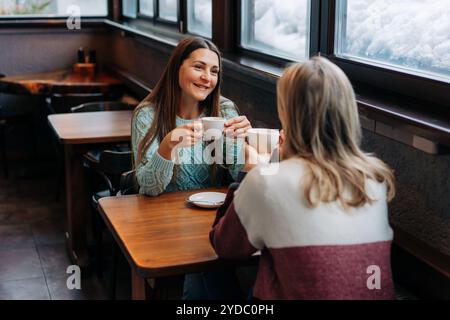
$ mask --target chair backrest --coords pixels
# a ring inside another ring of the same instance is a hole
[[[139,186],[136,178],[136,174],[135,170],[131,170],[123,173],[122,174],[120,178],[120,182],[119,193],[118,195],[122,195],[137,194],[139,193]]]
[[[131,151],[121,151],[103,150],[100,155],[98,170],[107,176],[110,180],[114,190],[118,190],[120,186],[120,180],[122,173],[131,170],[132,164],[132,155]]]
[[[103,150],[100,155],[99,167],[105,174],[118,175],[122,174],[122,173],[131,169],[131,151],[123,151]]]
[[[71,112],[71,108],[88,102],[92,102],[105,100],[105,97],[103,93],[79,93],[75,94],[54,94],[48,99],[47,104],[48,109],[50,113],[67,113]]]
[[[133,105],[118,101],[102,101],[98,102],[91,102],[82,104],[71,108],[71,112],[88,112],[109,111],[133,110],[134,110],[135,106],[136,105]]]

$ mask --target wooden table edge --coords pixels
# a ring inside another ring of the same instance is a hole
[[[102,206],[102,202],[106,201],[109,199],[115,199],[115,196],[110,196],[99,199],[99,211],[101,214],[102,218],[120,249],[124,254],[131,267],[143,278],[155,278],[193,273],[204,271],[213,270],[217,268],[253,265],[259,262],[259,255],[253,255],[252,257],[243,259],[224,259],[217,257],[208,261],[201,261],[194,263],[182,265],[183,271],[178,271],[181,265],[174,267],[158,267],[156,271],[138,264],[130,254],[124,243],[107,217]],[[136,197],[136,195],[123,195],[122,197]],[[141,195],[140,196],[145,197],[145,195]],[[194,192],[197,190],[191,190]]]

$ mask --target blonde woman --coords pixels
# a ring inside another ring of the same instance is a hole
[[[295,64],[287,69],[277,85],[278,111],[285,135],[281,153],[283,158],[275,175],[263,175],[259,165],[249,172],[235,193],[229,191],[225,204],[219,209],[214,227],[210,234],[211,242],[219,256],[225,258],[244,258],[261,249],[261,255],[253,296],[260,299],[393,299],[394,294],[390,262],[390,251],[393,232],[389,225],[387,204],[394,196],[394,178],[391,169],[376,157],[363,153],[360,148],[361,132],[355,96],[349,80],[339,68],[324,58],[316,57],[303,64]]]

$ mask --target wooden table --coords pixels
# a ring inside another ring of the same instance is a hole
[[[64,145],[65,165],[65,175],[67,210],[67,230],[66,234],[69,254],[73,262],[81,267],[88,266],[88,257],[86,247],[86,215],[89,209],[89,205],[85,196],[85,190],[84,173],[81,159],[81,155],[91,149],[93,144],[113,142],[122,142],[129,141],[131,136],[131,125],[132,111],[105,111],[101,112],[72,113],[50,115],[48,118],[50,124],[60,141]]]
[[[197,192],[212,191],[226,192],[226,189],[207,189],[209,190],[182,191],[163,194],[157,197],[149,197],[141,195],[133,195],[117,197],[110,197],[99,199],[100,210],[104,220],[131,266],[132,274],[132,299],[143,299],[148,298],[149,287],[148,279],[180,275],[196,272],[204,271],[229,265],[256,263],[257,258],[241,261],[226,261],[218,258],[209,242],[209,233],[217,210],[197,208],[185,202],[189,196]]]
[[[15,94],[36,95],[48,96],[54,93],[105,93],[103,94],[113,93],[117,95],[123,91],[123,82],[117,78],[105,72],[97,72],[94,77],[84,76],[80,73],[76,73],[71,70],[61,70],[52,72],[30,74],[0,78],[0,92]]]

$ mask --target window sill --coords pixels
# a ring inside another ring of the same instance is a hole
[[[370,88],[356,85],[355,90],[357,93],[357,100],[363,127],[365,129],[415,147],[425,152],[433,154],[445,154],[449,153],[450,141],[450,125],[449,112],[442,107],[426,102],[420,101],[388,92],[384,90]]]
[[[158,27],[151,25],[151,23],[140,24],[136,23],[118,22],[109,19],[105,19],[104,22],[106,25],[122,31],[128,33],[128,34],[137,36],[150,41],[156,41],[172,47],[176,46],[180,39],[182,39],[184,35],[174,31],[173,28],[163,27]]]
[[[447,153],[450,146],[450,120],[447,111],[437,106],[430,106],[430,103],[420,101],[381,90],[356,85],[357,100],[362,119],[362,124],[365,129],[410,145],[428,153],[437,154]],[[237,54],[227,53],[223,56],[225,72],[230,76],[253,85],[257,84],[260,88],[276,94],[276,82],[283,72],[284,66],[262,61],[255,58]],[[173,48],[184,35],[162,28],[151,27],[152,30],[135,25],[131,26],[109,20],[105,20],[106,25],[152,41],[165,44]]]

